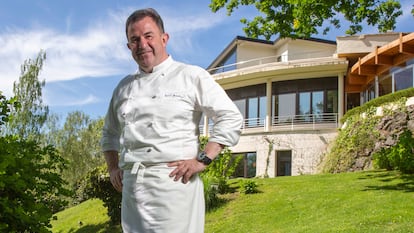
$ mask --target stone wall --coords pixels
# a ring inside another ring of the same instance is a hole
[[[394,146],[399,141],[399,137],[405,130],[410,130],[414,136],[414,97],[411,97],[406,101],[405,108],[400,109],[394,106],[389,106],[381,107],[377,108],[376,115],[381,117],[381,119],[375,128],[380,134],[374,148],[366,150],[357,154],[356,161],[350,169],[350,171],[366,170],[372,168],[372,155],[377,152],[384,148],[388,148]],[[385,108],[392,109],[391,113],[386,113]]]

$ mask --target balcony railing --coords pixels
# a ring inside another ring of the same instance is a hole
[[[297,54],[290,53],[289,57],[286,55],[275,56],[271,56],[255,58],[221,66],[217,67],[213,67],[207,70],[209,72],[212,74],[217,74],[229,71],[233,71],[239,69],[257,66],[268,64],[272,63],[273,66],[280,66],[299,65],[305,63],[306,66],[312,63],[332,62],[333,57],[326,54],[326,51],[312,51],[314,52],[300,53],[295,53]]]
[[[338,128],[338,113],[319,113],[317,114],[296,115],[292,116],[282,116],[274,117],[272,121],[272,127],[280,127],[278,128],[284,127],[284,128],[288,127],[292,130],[297,129],[304,129],[302,128],[310,129],[308,128],[316,129],[322,126]]]
[[[338,120],[338,113],[319,113],[317,114],[296,115],[286,116],[277,116],[272,119],[271,123],[268,128],[268,123],[265,118],[249,118],[245,119],[242,127],[242,131],[246,133],[251,132],[267,132],[282,131],[291,130],[289,131],[298,130],[306,130],[329,129],[335,129],[339,127]],[[212,131],[213,125],[209,123],[208,128],[208,132],[211,133]],[[203,133],[204,127],[203,125],[200,125],[200,132]]]

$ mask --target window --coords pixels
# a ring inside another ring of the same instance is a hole
[[[351,109],[355,107],[360,106],[361,102],[361,100],[360,93],[348,93],[346,97],[347,99],[346,98],[347,104],[347,110]]]
[[[264,96],[260,96],[262,97],[258,97],[248,98],[248,105],[247,120],[247,126],[250,127],[264,126],[264,123],[266,115],[266,97]]]
[[[386,75],[388,76],[382,77],[379,80],[379,96],[382,96],[387,94],[392,93],[392,76],[390,75]]]
[[[261,83],[260,85],[256,85],[244,87],[240,88],[232,89],[226,91],[228,95],[233,101],[239,109],[243,116],[245,120],[245,127],[258,127],[264,126],[264,123],[266,115],[266,89],[265,91],[266,85]]]
[[[225,72],[227,71],[234,70],[238,67],[236,65],[237,61],[237,57],[236,48],[234,48],[228,55],[228,56],[221,61],[216,67],[218,69],[216,69],[211,72],[212,74],[217,73]]]
[[[394,73],[394,90],[397,91],[413,87],[413,68],[414,66],[410,66],[406,68],[401,70]]]
[[[324,113],[324,94],[322,91],[318,91],[316,92],[312,92],[312,113],[316,119],[314,120],[317,120],[321,118],[323,113]]]
[[[242,154],[243,158],[239,164],[238,165],[234,174],[235,177],[243,177],[248,178],[255,177],[256,175],[256,152],[247,152],[249,153]],[[240,156],[240,154],[238,155],[234,155],[236,156]]]
[[[290,122],[295,114],[296,98],[296,94],[294,93],[289,93],[287,94],[282,94],[278,95],[278,98],[276,98],[278,107],[277,110],[277,118],[278,123],[285,122]]]
[[[301,92],[303,93],[299,93],[299,115],[309,115],[311,112],[311,104],[310,92]]]
[[[375,98],[375,86],[373,83],[364,93],[364,102],[368,102],[370,100]]]
[[[327,113],[337,113],[338,111],[338,91],[336,90],[328,90],[327,93],[326,110]]]
[[[243,116],[244,118],[246,115],[246,100],[244,99],[239,99],[241,100],[237,100],[233,101],[234,103],[238,108]]]

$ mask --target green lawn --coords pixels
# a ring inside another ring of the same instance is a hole
[[[320,175],[311,175],[291,177],[281,177],[265,179],[255,179],[259,186],[260,193],[245,195],[237,192],[223,196],[228,201],[217,209],[207,214],[205,233],[236,233],[241,232],[256,233],[333,232],[359,232],[363,233],[376,232],[414,232],[414,175],[401,175],[397,172],[371,171],[365,172]],[[119,228],[109,228],[107,218],[101,202],[97,200],[91,200],[73,208],[64,211],[58,214],[58,220],[53,222],[53,232],[121,232]],[[237,188],[238,180],[233,180],[232,184]],[[80,221],[84,222],[82,226],[78,225]]]

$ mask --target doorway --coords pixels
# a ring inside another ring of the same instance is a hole
[[[292,151],[290,150],[286,150],[282,151],[276,151],[276,175],[279,176],[291,176],[292,158]]]

